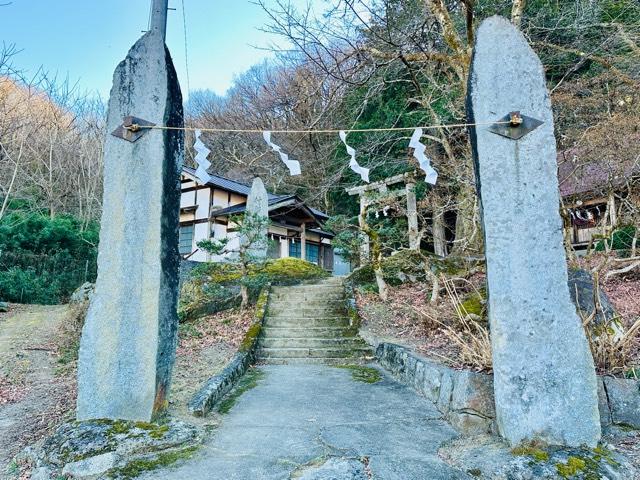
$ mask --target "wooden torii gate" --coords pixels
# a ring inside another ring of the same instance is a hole
[[[408,222],[409,249],[419,250],[420,246],[420,238],[418,226],[417,203],[415,190],[416,182],[413,173],[405,173],[390,177],[384,180],[357,187],[356,186],[345,190],[350,196],[359,195],[360,204],[359,225],[362,230],[366,227],[366,213],[369,206],[377,202],[367,197],[368,192],[378,192],[384,194],[388,194],[400,197],[406,195],[406,214]],[[369,258],[370,248],[368,237],[366,237],[361,248],[361,263],[367,262]],[[406,188],[390,191],[389,187],[400,183],[404,183]]]

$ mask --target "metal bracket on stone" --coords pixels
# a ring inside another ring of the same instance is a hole
[[[123,118],[123,123],[112,132],[111,134],[116,137],[128,141],[132,143],[136,141],[151,129],[146,127],[152,127],[157,124],[132,116],[127,116]]]
[[[499,119],[498,122],[489,127],[489,131],[496,134],[516,141],[545,123],[537,119],[525,115],[521,115],[519,111],[514,111]]]

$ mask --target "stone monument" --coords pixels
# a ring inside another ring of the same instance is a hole
[[[183,130],[142,129],[135,143],[112,135],[107,136],[104,152],[104,195],[98,261],[98,278],[83,330],[79,356],[77,414],[78,420],[101,418],[149,421],[166,406],[171,374],[176,349],[178,278],[179,256],[178,252],[179,178],[183,157]],[[115,70],[108,110],[107,128],[110,132],[122,125],[124,116],[134,116],[159,125],[183,126],[182,97],[175,70],[161,32],[152,30],[135,43],[124,60]]]
[[[252,232],[256,235],[251,240],[248,251],[251,257],[257,260],[262,260],[267,257],[268,243],[267,235],[268,233],[268,227],[266,221],[261,222],[261,219],[268,219],[268,194],[261,178],[256,177],[253,181],[246,205],[246,215],[251,217],[251,221],[260,227],[258,232]],[[248,243],[250,240],[245,237],[241,237],[241,243]]]
[[[595,446],[600,438],[596,375],[585,333],[570,298],[567,283],[567,270],[559,211],[559,199],[553,117],[542,64],[519,31],[502,17],[491,17],[483,22],[478,29],[467,93],[469,123],[482,123],[471,130],[478,191],[480,195],[485,238],[488,290],[488,304],[494,366],[496,412],[499,431],[512,445],[537,439],[550,444],[573,446]],[[511,125],[488,126],[484,123],[502,120],[506,116],[515,122]],[[509,112],[519,111],[524,122],[518,127],[518,116],[510,117]],[[534,128],[526,133],[521,129]]]

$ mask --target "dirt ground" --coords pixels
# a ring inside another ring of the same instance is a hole
[[[74,379],[64,374],[55,374],[58,367],[56,351],[54,341],[60,325],[68,315],[68,306],[11,305],[10,312],[0,314],[0,407],[0,476],[14,455],[23,447],[51,431],[60,420],[68,417],[73,406],[75,389]]]
[[[21,449],[52,432],[59,424],[73,419],[76,395],[76,362],[74,358],[61,362],[76,339],[68,337],[79,335],[79,328],[68,328],[78,311],[78,306],[11,305],[9,313],[0,313],[0,478],[13,478],[19,473],[10,461]],[[186,406],[192,395],[212,376],[221,371],[236,352],[238,346],[253,318],[253,310],[233,311],[206,317],[182,326],[174,370],[168,417],[206,426],[216,426],[220,419],[214,414],[200,420],[190,415]]]

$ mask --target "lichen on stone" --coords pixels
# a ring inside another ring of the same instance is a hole
[[[195,454],[199,447],[197,446],[192,446],[183,449],[163,452],[151,457],[132,460],[124,466],[107,472],[107,477],[122,480],[127,480],[135,478],[142,474],[142,473],[173,465],[180,460],[190,459]]]

